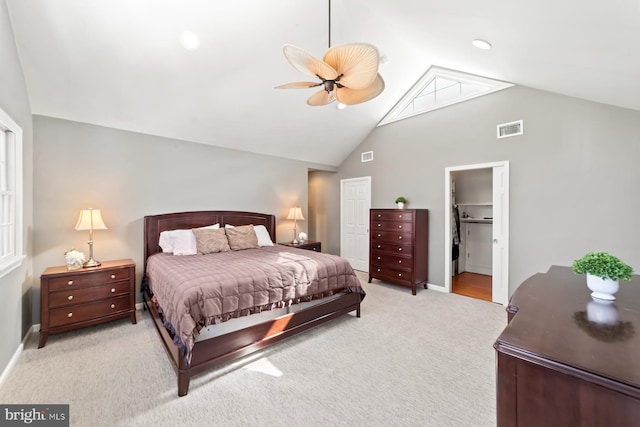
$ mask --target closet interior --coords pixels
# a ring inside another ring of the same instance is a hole
[[[491,168],[458,171],[452,174],[452,233],[453,237],[452,256],[452,292],[490,301],[492,300],[492,288],[491,284],[492,268],[493,181],[493,172]]]

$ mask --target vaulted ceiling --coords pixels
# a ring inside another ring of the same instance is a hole
[[[599,0],[454,0],[331,0],[331,45],[359,41],[374,44],[389,61],[380,65],[380,71],[387,89],[373,101],[339,110],[335,106],[307,107],[306,99],[315,89],[275,90],[274,85],[308,79],[289,65],[282,53],[283,43],[295,44],[320,59],[328,47],[328,0],[67,0],[7,0],[33,113],[127,130],[336,166],[370,133],[385,114],[432,64],[527,86],[640,111],[640,0],[606,2]],[[191,30],[201,40],[199,49],[191,51],[181,46],[180,35]],[[486,52],[470,45],[475,37],[490,41],[494,48]]]

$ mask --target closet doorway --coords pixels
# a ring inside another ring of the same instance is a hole
[[[468,288],[463,292],[467,295],[506,305],[508,301],[509,191],[509,162],[498,162],[445,168],[445,292],[452,292],[453,276],[456,275],[456,284]],[[487,284],[490,283],[490,291],[486,294]]]

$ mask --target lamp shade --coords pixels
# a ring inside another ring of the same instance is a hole
[[[294,207],[290,208],[289,213],[287,217],[288,220],[304,220],[304,218],[300,207]]]
[[[106,230],[107,228],[102,218],[100,209],[94,209],[90,208],[81,210],[75,229],[79,231],[84,230]]]

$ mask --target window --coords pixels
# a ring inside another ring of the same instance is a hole
[[[513,86],[513,84],[490,79],[457,71],[432,66],[377,125],[379,126],[427,112],[450,105]]]
[[[0,278],[21,265],[24,256],[23,251],[22,206],[22,129],[0,108]]]

